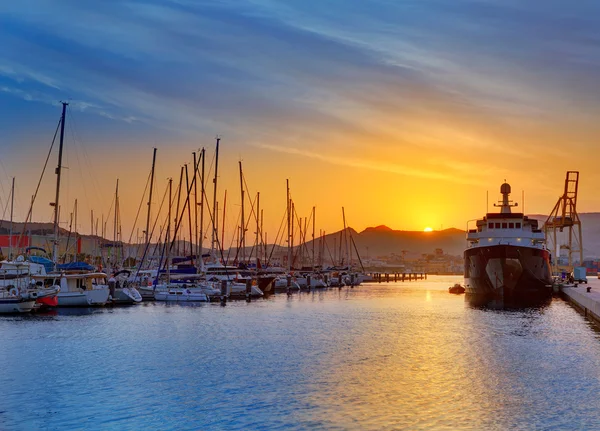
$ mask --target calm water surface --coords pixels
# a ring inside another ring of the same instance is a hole
[[[461,296],[447,294],[447,288],[461,277],[432,277],[427,281],[366,285],[357,288],[278,296],[248,304],[244,302],[187,306],[152,303],[126,308],[60,311],[55,315],[0,318],[2,402],[0,406],[0,430],[87,430],[282,429],[373,430],[420,429],[475,430],[558,429],[600,429],[600,336],[588,322],[561,299],[529,309],[498,309],[472,306]]]

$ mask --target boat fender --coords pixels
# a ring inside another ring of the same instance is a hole
[[[19,294],[19,292],[17,288],[16,287],[12,287],[9,291],[10,295],[14,296],[18,296]]]

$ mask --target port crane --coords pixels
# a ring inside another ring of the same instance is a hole
[[[552,262],[552,269],[554,273],[558,273],[563,270],[571,271],[577,258],[580,266],[583,262],[583,252],[581,222],[576,209],[578,189],[579,175],[579,171],[567,171],[564,188],[564,193],[558,200],[548,218],[544,224],[544,230],[548,248],[554,255]],[[568,267],[559,264],[560,249],[566,249],[568,253]],[[560,240],[562,236],[563,241]]]

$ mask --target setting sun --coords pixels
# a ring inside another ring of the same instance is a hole
[[[424,232],[432,232],[433,229],[430,227],[426,227],[424,230]]]

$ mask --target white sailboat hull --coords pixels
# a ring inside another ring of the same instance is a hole
[[[165,301],[188,302],[208,302],[208,296],[202,291],[195,289],[177,288],[175,289],[161,290],[157,290],[154,296],[156,301]]]
[[[107,303],[109,295],[109,290],[107,286],[106,288],[97,288],[80,292],[58,292],[58,307],[79,307],[100,306]]]
[[[0,314],[9,314],[24,313],[31,312],[34,308],[36,300],[25,300],[21,298],[16,298],[12,299],[0,299]]]
[[[120,288],[115,289],[115,295],[112,299],[112,304],[131,304],[138,303],[142,302],[142,297],[140,293],[136,288],[130,287]]]

